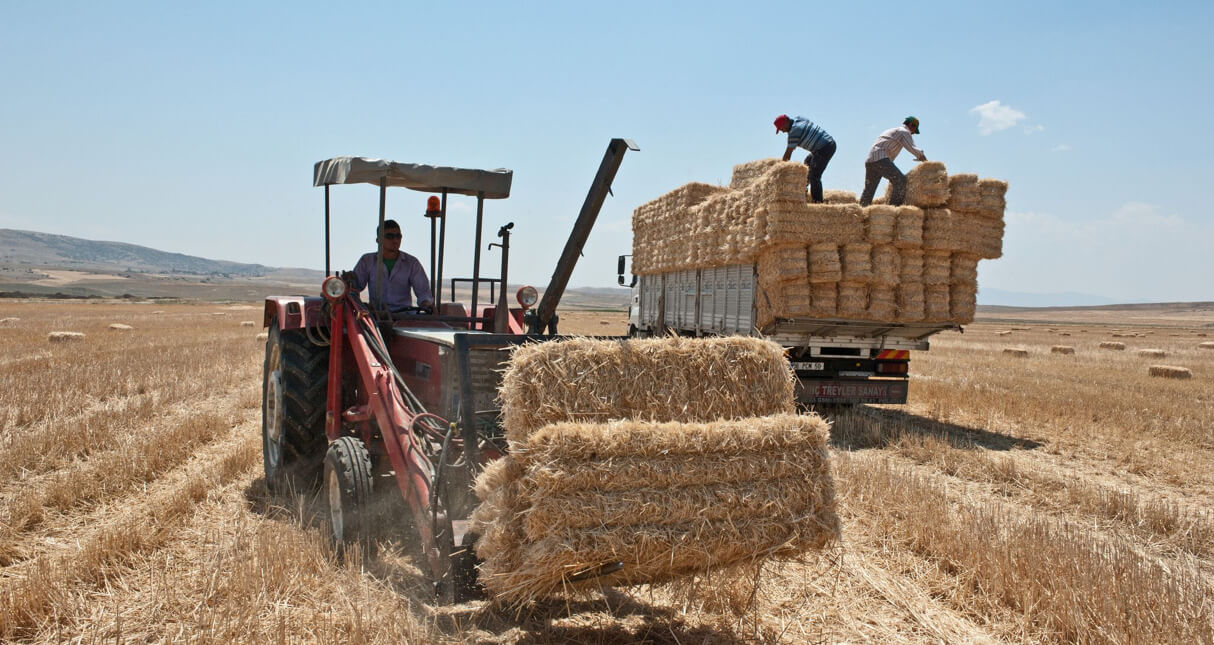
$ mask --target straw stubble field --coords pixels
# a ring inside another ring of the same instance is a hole
[[[240,321],[259,318],[258,309],[209,305],[155,305],[4,302],[0,340],[0,640],[57,641],[610,642],[1211,642],[1214,638],[1214,353],[1199,347],[1210,320],[1151,325],[983,323],[935,338],[932,352],[915,356],[909,406],[867,407],[835,414],[830,443],[844,536],[840,546],[812,563],[768,567],[759,580],[708,581],[695,593],[661,587],[609,592],[601,597],[541,604],[520,615],[479,604],[433,607],[404,534],[384,532],[375,556],[363,558],[355,548],[339,559],[325,543],[318,501],[268,496],[261,478],[259,438],[261,343]],[[625,324],[622,314],[565,313],[566,332],[619,333]],[[1169,364],[1191,369],[1191,379],[1153,378],[1147,370],[1160,359],[1137,355],[1140,348],[1162,349]],[[50,331],[83,331],[84,339],[51,344]],[[1129,351],[1099,350],[1116,332]],[[1009,345],[1026,350],[1024,358],[1002,354]],[[1075,348],[1073,355],[1051,352],[1056,344]]]

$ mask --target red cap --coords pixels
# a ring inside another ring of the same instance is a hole
[[[791,123],[791,119],[785,114],[781,114],[774,120],[774,124],[778,133],[783,130],[782,129],[787,127]]]

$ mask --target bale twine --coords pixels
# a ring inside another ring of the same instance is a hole
[[[935,161],[930,161],[917,164],[907,175],[907,190],[906,199],[909,204],[921,207],[941,207],[949,200],[949,180],[945,164]]]
[[[924,287],[922,283],[914,282],[910,283],[904,282],[897,286],[897,296],[898,318],[903,321],[912,322],[923,320],[925,313],[925,302]]]
[[[895,228],[894,245],[901,248],[921,249],[923,242],[924,211],[918,207],[910,206],[899,206],[895,222]]]
[[[1029,353],[1027,349],[1021,348],[1003,348],[1002,353],[1009,356],[1021,358],[1028,357]]]
[[[474,487],[482,503],[473,514],[474,528],[482,530],[476,553],[484,559],[479,576],[496,600],[516,605],[557,592],[620,585],[666,582],[683,576],[743,564],[756,564],[770,558],[793,558],[828,545],[838,538],[839,526],[826,446],[828,427],[817,415],[781,415],[695,423],[619,420],[601,424],[563,423],[546,426],[531,436],[521,449],[485,469]],[[579,574],[616,561],[624,564],[618,572],[578,581]]]
[[[889,244],[881,244],[873,247],[871,256],[872,260],[872,282],[877,285],[888,286],[896,286],[900,281],[901,259],[899,249]]]
[[[520,446],[531,433],[548,424],[563,422],[598,422],[621,418],[657,421],[706,421],[745,415],[764,415],[790,412],[794,378],[780,345],[755,338],[734,337],[701,339],[675,338],[639,339],[620,341],[583,338],[523,345],[515,349],[501,382],[500,397],[507,440]]]
[[[249,320],[251,321],[241,321],[240,324],[241,327],[255,327],[257,322]]]
[[[881,205],[864,208],[864,217],[866,224],[866,240],[873,244],[890,244],[894,242],[896,222],[898,211],[896,207]]]
[[[872,244],[856,242],[843,245],[841,250],[842,274],[842,281],[862,283],[872,280]]]
[[[950,282],[952,262],[951,255],[948,251],[933,250],[924,252],[923,259],[922,281],[927,285],[933,286],[946,285]]]
[[[119,323],[113,323],[107,326],[112,331],[130,331],[134,328],[130,325]]]
[[[1051,353],[1058,354],[1074,354],[1075,350],[1073,346],[1064,346],[1059,345],[1051,347]]]
[[[1139,349],[1137,352],[1138,355],[1144,357],[1161,358],[1166,357],[1167,354],[1164,350],[1151,348],[1144,349]]]
[[[82,341],[85,337],[85,334],[80,332],[64,331],[52,331],[48,333],[48,341],[54,343]]]
[[[1200,349],[1214,350],[1214,342],[1201,342],[1198,346],[1199,350]]]
[[[815,282],[810,284],[811,290],[811,312],[814,316],[826,318],[835,317],[838,313],[838,282],[824,283]]]
[[[899,250],[900,260],[900,281],[904,283],[911,282],[922,282],[923,278],[924,264],[924,252],[920,249],[910,249],[904,248]]]
[[[1179,366],[1157,365],[1153,365],[1149,367],[1149,375],[1153,377],[1157,377],[1177,379],[1188,379],[1192,377],[1191,369]]]
[[[834,204],[858,203],[858,196],[853,192],[844,190],[826,189],[823,194],[824,202]]]
[[[809,279],[811,283],[834,283],[842,280],[842,265],[838,246],[831,243],[818,243],[810,246],[808,250],[809,272]]]
[[[925,305],[924,320],[931,322],[943,322],[948,320],[951,316],[949,301],[950,289],[948,284],[924,284],[924,301]]]
[[[840,282],[838,286],[838,316],[846,318],[859,318],[864,317],[867,311],[869,302],[867,283],[853,282]]]
[[[1125,350],[1126,346],[1123,342],[1104,341],[1099,343],[1099,347],[1102,349],[1117,350]]]

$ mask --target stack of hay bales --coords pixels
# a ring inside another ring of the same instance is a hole
[[[780,346],[754,338],[700,339],[675,338],[616,341],[582,339],[525,345],[515,351],[502,381],[501,397],[509,454],[491,465],[477,480],[476,492],[482,503],[473,515],[482,582],[497,599],[516,604],[551,593],[605,585],[655,583],[729,567],[758,564],[769,558],[796,558],[830,543],[839,533],[826,449],[827,426],[817,415],[795,415],[792,376]]]
[[[640,275],[751,263],[758,263],[757,326],[761,329],[780,318],[815,317],[900,322],[972,322],[976,305],[978,260],[1001,257],[1006,182],[967,175],[949,176],[942,162],[922,162],[908,176],[908,205],[897,207],[880,204],[862,208],[847,191],[827,191],[825,204],[806,203],[806,165],[767,159],[735,166],[729,188],[692,183],[639,207],[634,213],[633,272]],[[803,275],[796,274],[799,265],[806,265]]]

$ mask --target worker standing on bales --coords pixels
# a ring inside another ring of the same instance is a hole
[[[904,121],[902,126],[887,130],[878,137],[871,148],[865,163],[865,185],[860,200],[861,207],[871,205],[877,186],[883,176],[894,186],[889,205],[899,206],[903,204],[906,194],[907,178],[897,167],[893,161],[905,146],[920,162],[927,160],[922,150],[915,146],[912,135],[919,134],[919,120],[913,116],[908,116]]]
[[[783,161],[789,161],[793,150],[799,146],[809,152],[804,162],[808,167],[808,183],[812,203],[823,203],[823,189],[821,178],[830,160],[836,151],[836,141],[820,127],[804,117],[799,116],[793,119],[783,114],[775,119],[774,124],[778,132],[788,132],[788,140],[786,150],[783,156]]]
[[[430,307],[434,302],[423,266],[417,258],[400,250],[403,238],[399,224],[395,220],[389,219],[384,221],[382,230],[376,241],[380,246],[380,252],[370,252],[361,256],[352,273],[351,286],[358,292],[370,287],[370,300],[372,308],[385,310],[397,315],[413,306],[412,294],[416,294],[419,307]],[[382,262],[377,262],[377,258],[382,252]]]

